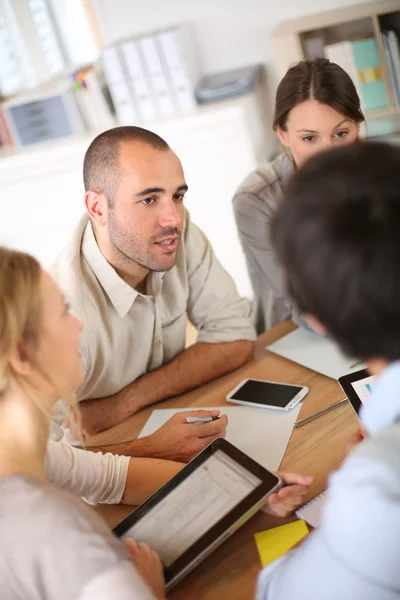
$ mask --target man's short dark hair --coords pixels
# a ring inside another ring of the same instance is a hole
[[[295,175],[273,222],[273,238],[287,277],[288,291],[301,310],[318,318],[330,334],[348,355],[364,359],[379,358],[394,360],[400,358],[400,148],[379,142],[360,142],[350,146],[330,151],[314,157]]]
[[[111,129],[100,134],[93,140],[85,154],[83,169],[83,175],[85,191],[91,190],[98,191],[106,195],[110,203],[111,202],[119,183],[120,172],[119,157],[121,144],[125,142],[141,142],[149,145],[153,148],[159,150],[165,150],[169,149],[168,144],[159,136],[153,132],[136,126],[122,126]]]

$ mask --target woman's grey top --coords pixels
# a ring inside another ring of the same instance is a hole
[[[80,499],[41,480],[25,475],[11,475],[0,478],[0,594],[1,600],[116,600],[154,600],[153,596],[134,568],[122,544],[112,533],[104,521]]]
[[[300,314],[287,295],[283,274],[271,242],[271,225],[272,219],[282,199],[285,187],[294,172],[295,168],[293,161],[286,154],[281,154],[272,162],[265,164],[248,175],[236,191],[233,202],[236,221],[254,292],[254,312],[256,329],[259,334],[288,318],[292,318],[298,323],[303,324]]]

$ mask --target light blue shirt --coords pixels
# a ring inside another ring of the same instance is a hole
[[[396,362],[386,369],[377,382],[369,400],[362,408],[360,416],[362,423],[371,436],[357,447],[339,470],[330,477],[328,499],[325,506],[321,526],[307,538],[301,546],[264,569],[260,575],[256,594],[257,600],[389,600],[400,599],[400,421],[400,362]]]

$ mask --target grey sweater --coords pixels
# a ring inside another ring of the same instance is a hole
[[[102,519],[79,499],[62,490],[56,489],[49,484],[26,475],[14,475],[0,478],[0,600],[91,600],[105,597],[102,592],[110,585],[108,597],[112,600],[149,600],[153,597],[136,572],[121,542],[115,537]]]
[[[254,309],[255,323],[258,334],[291,317],[299,324],[304,324],[299,312],[288,297],[285,287],[284,277],[271,242],[271,222],[283,196],[284,188],[294,172],[294,164],[285,154],[281,154],[275,160],[262,166],[246,177],[237,190],[233,199],[233,204],[236,221],[253,288],[255,305]]]

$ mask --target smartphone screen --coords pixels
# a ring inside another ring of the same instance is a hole
[[[290,402],[303,388],[299,386],[284,385],[268,382],[253,380],[248,380],[237,390],[231,398],[233,400],[239,400],[245,402],[250,402],[262,405],[274,406],[282,408],[286,407]]]

